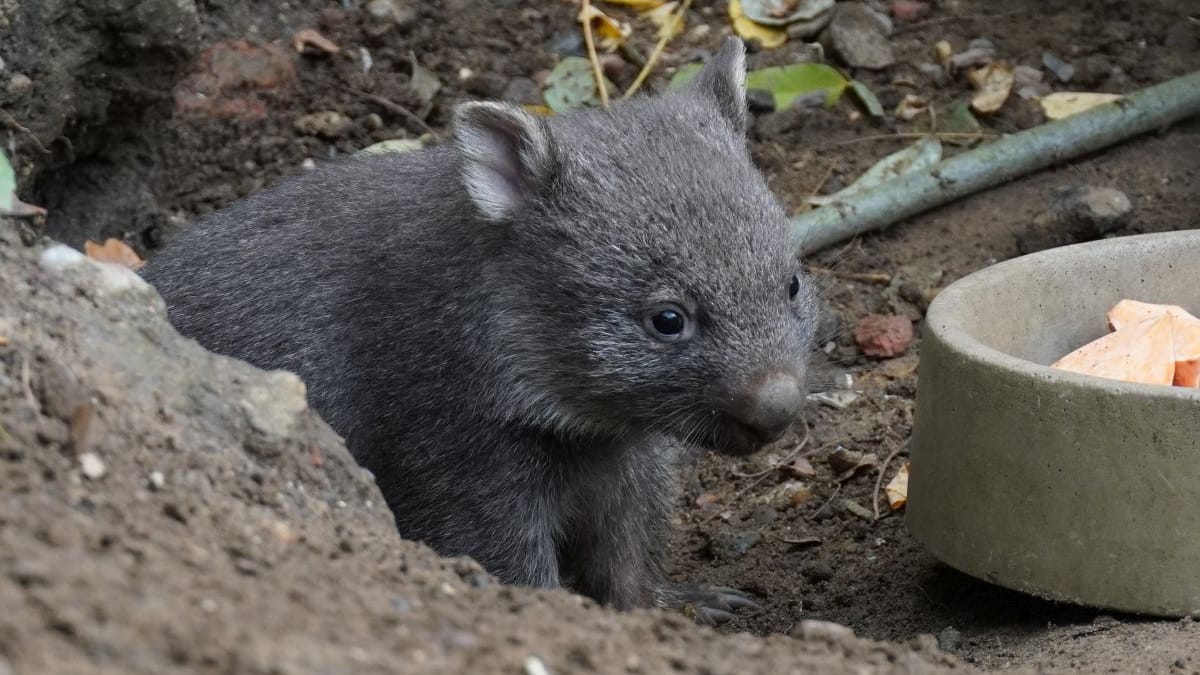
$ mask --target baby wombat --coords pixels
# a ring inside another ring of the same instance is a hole
[[[730,590],[669,586],[662,568],[675,448],[685,445],[743,455],[781,436],[799,414],[815,318],[814,298],[789,238],[786,215],[750,159],[745,134],[744,52],[740,41],[732,38],[684,90],[595,110],[540,119],[509,103],[466,103],[454,110],[453,141],[420,151],[358,158],[317,170],[240,201],[191,227],[153,261],[146,274],[166,299],[173,324],[208,348],[264,367],[294,370],[308,383],[312,406],[344,437],[356,459],[373,472],[404,537],[424,541],[445,555],[470,555],[505,582],[545,587],[565,585],[613,607],[695,605],[702,620],[719,622],[750,601]]]

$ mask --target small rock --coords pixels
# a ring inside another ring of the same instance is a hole
[[[760,504],[753,509],[750,515],[750,521],[756,525],[761,526],[765,526],[771,524],[777,518],[778,512],[773,508],[769,506]]]
[[[854,330],[855,342],[866,356],[879,359],[895,357],[904,354],[914,337],[912,322],[907,317],[899,315],[867,315],[860,320]]]
[[[363,118],[362,124],[364,128],[370,131],[376,131],[383,128],[384,124],[382,117],[376,113],[370,113]]]
[[[952,70],[959,70],[986,65],[995,60],[995,52],[994,47],[980,45],[955,54],[950,57],[948,63]]]
[[[874,515],[872,511],[852,500],[848,499],[843,499],[841,503],[844,509],[848,512],[867,521],[874,520]]]
[[[498,99],[502,97],[508,84],[507,79],[502,76],[492,73],[474,73],[461,84],[467,92],[486,99]]]
[[[910,22],[915,21],[927,15],[930,9],[928,3],[912,0],[893,0],[889,4],[889,11],[893,17],[902,22]]]
[[[830,580],[834,577],[834,569],[827,563],[814,560],[810,560],[802,563],[799,569],[800,574],[810,581],[815,582],[822,582]]]
[[[761,541],[761,534],[757,531],[750,531],[727,533],[723,533],[713,536],[709,543],[709,550],[715,558],[722,560],[735,560],[743,557],[755,546]]]
[[[1016,240],[1019,252],[1025,254],[1087,240],[1096,239],[1125,225],[1133,208],[1131,201],[1123,192],[1112,188],[1088,186],[1081,186],[1060,192],[1052,196],[1048,208],[1034,218]]]
[[[522,104],[529,104],[536,105],[543,104],[541,89],[531,78],[519,77],[509,81],[501,94],[502,99]]]
[[[380,22],[388,23],[399,28],[406,28],[414,24],[418,17],[416,9],[407,3],[396,0],[372,0],[366,4],[366,12],[374,19]]]
[[[838,4],[828,30],[828,35],[833,49],[848,66],[872,69],[883,69],[895,63],[895,57],[887,33],[890,28],[890,21],[863,4],[852,2]]]
[[[148,477],[148,485],[152,491],[161,491],[165,486],[165,475],[160,471],[151,471]]]
[[[301,134],[313,136],[319,136],[332,139],[342,136],[352,129],[354,125],[351,119],[339,112],[330,110],[313,113],[301,116],[293,122],[293,127]]]
[[[1068,192],[1065,197],[1065,206],[1070,217],[1078,221],[1084,221],[1094,226],[1097,234],[1106,234],[1123,226],[1134,207],[1126,194],[1113,188],[1085,186]]]
[[[536,656],[529,656],[524,660],[523,668],[525,675],[551,675],[551,673],[540,659]]]
[[[1013,68],[1014,83],[1019,86],[1028,86],[1041,84],[1044,80],[1044,73],[1039,69],[1031,66],[1023,65],[1019,65]]]
[[[833,17],[834,11],[826,11],[811,19],[803,20],[798,20],[787,24],[786,31],[789,37],[798,40],[803,40],[808,39],[816,35],[828,25]]]
[[[300,166],[302,170],[312,170],[316,168],[316,162],[311,158],[306,158],[302,161]]]
[[[775,111],[775,101],[774,96],[771,92],[760,90],[748,90],[746,93],[747,106],[750,112],[755,115],[764,115],[769,114]]]
[[[954,652],[958,650],[961,645],[962,639],[961,632],[953,627],[946,627],[939,632],[936,637],[938,647],[943,651],[948,652]]]
[[[856,469],[862,461],[864,453],[847,449],[843,447],[838,447],[829,456],[827,460],[834,472],[839,475]]]
[[[832,622],[815,620],[805,620],[792,630],[791,635],[808,641],[820,641],[833,644],[854,640],[855,634],[852,629],[846,626]]]
[[[1042,63],[1060,82],[1067,83],[1074,77],[1075,71],[1074,66],[1062,60],[1050,52],[1044,52],[1042,58]]]
[[[935,84],[940,86],[945,84],[950,80],[945,68],[937,64],[929,62],[923,62],[916,65],[917,70],[931,80]]]
[[[579,30],[573,28],[569,30],[558,31],[552,35],[545,45],[545,49],[561,57],[572,56],[584,56],[584,46],[582,37]]]
[[[14,95],[20,95],[30,90],[33,84],[32,80],[27,76],[21,73],[14,73],[9,80],[6,88],[8,93]]]
[[[81,471],[84,477],[90,480],[99,480],[105,476],[107,472],[106,465],[96,453],[88,452],[79,455],[78,459],[80,463]]]

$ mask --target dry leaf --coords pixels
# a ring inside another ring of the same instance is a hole
[[[658,27],[657,38],[670,40],[683,31],[685,24],[683,17],[677,14],[678,2],[672,1],[646,12],[645,15]]]
[[[297,52],[303,52],[306,47],[312,47],[326,53],[337,53],[341,51],[337,45],[314,29],[301,29],[294,34],[292,38],[292,45]]]
[[[740,0],[730,0],[728,10],[735,32],[744,39],[756,39],[764,48],[777,48],[786,42],[788,36],[786,30],[766,26],[756,23],[745,16],[742,9]]]
[[[598,39],[597,44],[604,49],[611,51],[616,49],[632,32],[631,26],[627,23],[618,21],[591,5],[582,8],[576,19],[580,22],[589,22],[592,29]]]
[[[1106,103],[1113,102],[1122,99],[1121,95],[1102,93],[1068,92],[1057,92],[1041,98],[1040,104],[1048,120],[1059,120]]]
[[[119,239],[109,238],[101,245],[89,240],[85,242],[85,252],[88,257],[97,261],[122,265],[136,271],[144,266],[145,262],[126,244]]]
[[[987,114],[997,111],[1004,104],[1011,92],[1015,79],[1011,66],[1005,61],[996,61],[980,68],[972,70],[968,74],[968,78],[977,91],[971,100],[971,106],[976,112]]]
[[[894,111],[894,115],[898,118],[906,121],[910,121],[919,115],[929,111],[929,103],[923,98],[913,94],[906,94]]]
[[[906,503],[907,499],[909,472],[909,463],[905,462],[901,467],[897,473],[885,487],[885,493],[891,509],[895,511],[904,507]]]

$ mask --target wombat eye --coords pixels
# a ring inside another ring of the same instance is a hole
[[[686,339],[692,334],[691,326],[685,313],[682,309],[673,305],[656,307],[648,313],[644,320],[644,327],[651,336],[663,342],[674,342]]]
[[[800,283],[798,275],[794,275],[790,283],[789,288],[789,298],[794,299],[799,292],[800,288]]]

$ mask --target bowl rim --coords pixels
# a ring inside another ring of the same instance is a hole
[[[1064,255],[1077,256],[1084,250],[1099,248],[1119,248],[1146,241],[1160,242],[1180,239],[1200,243],[1200,228],[1157,233],[1133,235],[1080,243],[1045,250],[1005,260],[975,271],[955,281],[938,293],[929,306],[925,318],[926,327],[953,352],[977,364],[1001,369],[1027,378],[1039,380],[1049,384],[1180,401],[1200,401],[1200,389],[1128,382],[1056,369],[1006,353],[983,343],[962,326],[959,309],[970,304],[964,301],[967,297],[1008,277],[1014,269],[1045,264],[1051,260],[1060,263]]]

